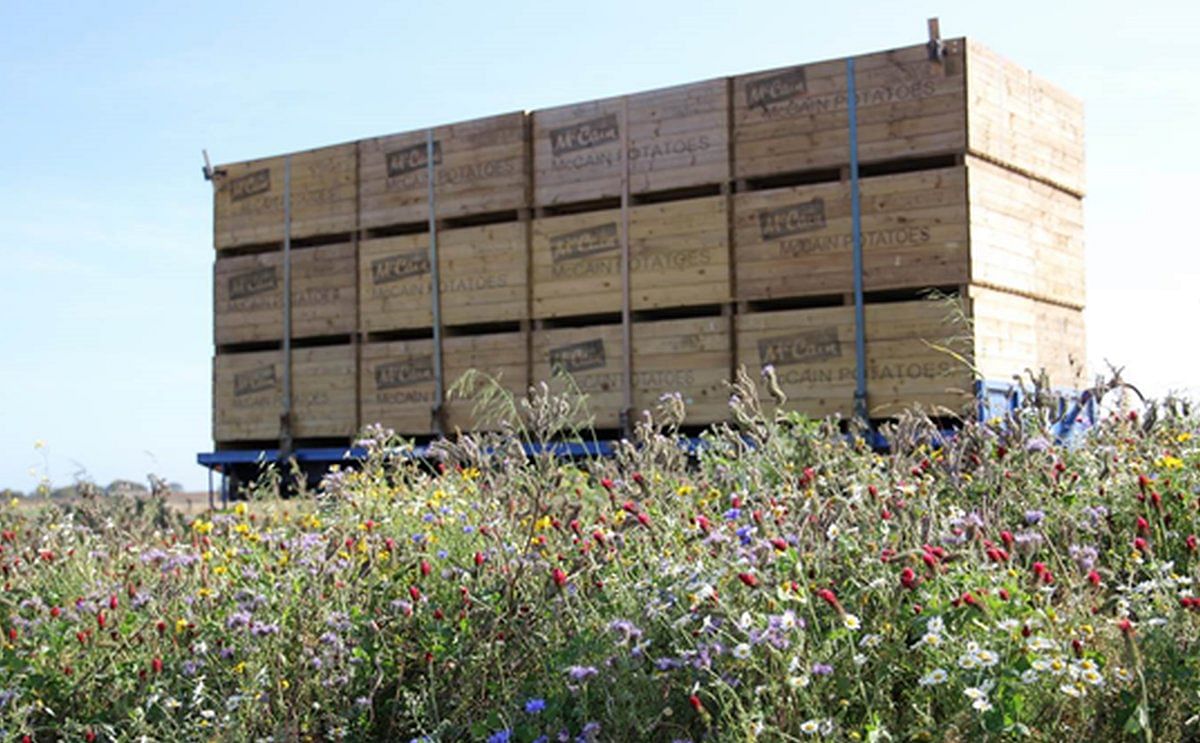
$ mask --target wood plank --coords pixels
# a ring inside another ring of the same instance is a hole
[[[734,233],[737,286],[736,297],[740,301],[845,293],[853,289],[853,251],[850,186],[846,181],[738,194],[734,198]],[[956,167],[860,180],[864,266],[864,286],[867,291],[963,284],[969,275],[966,187],[965,170]]]
[[[1082,102],[1018,65],[1006,59],[976,41],[968,41],[966,61],[969,114],[967,149],[984,157],[1011,165],[1023,171],[1045,179],[1078,196],[1085,192],[1084,141],[1084,114]]]
[[[276,439],[280,434],[280,416],[283,410],[283,353],[279,350],[246,353],[218,354],[214,360],[214,439],[219,442]],[[355,433],[355,363],[353,347],[346,345],[296,349],[292,353],[293,397],[292,433],[297,438],[349,437]]]
[[[940,406],[959,411],[968,400],[973,385],[969,369],[935,346],[949,347],[969,358],[971,349],[944,302],[919,301],[869,305],[865,307],[869,413],[873,418],[896,415],[909,405]],[[837,414],[847,418],[854,414],[855,364],[854,309],[850,306],[742,314],[736,320],[739,359],[753,372],[770,363],[788,400],[784,408],[815,417]]]
[[[443,325],[524,320],[526,311],[525,232],[528,227],[523,221],[442,231],[438,233]],[[361,323],[365,333],[432,326],[432,285],[428,249],[428,233],[361,241],[360,246]]]
[[[970,291],[977,363],[984,378],[1005,381],[1031,370],[1035,372],[1045,368],[1053,385],[1078,389],[1084,387],[1089,381],[1086,375],[1086,333],[1082,311],[980,287],[971,287]]]
[[[724,419],[727,411],[726,381],[729,373],[731,345],[728,333],[728,321],[723,318],[684,319],[635,323],[632,330],[635,353],[633,368],[634,414],[654,409],[665,394],[681,393],[688,408],[687,423],[706,423]],[[547,381],[557,392],[575,388],[588,396],[588,404],[597,428],[618,427],[623,404],[623,352],[620,325],[597,325],[587,327],[540,330],[533,333],[534,358],[533,383]],[[562,369],[570,378],[556,377],[554,369]]]
[[[631,306],[635,310],[720,303],[730,299],[725,197],[720,196],[633,207],[630,214],[630,262]],[[536,319],[621,311],[620,210],[606,210],[597,212],[539,219],[532,222],[533,312]]]
[[[435,166],[435,195],[438,217],[445,218],[518,209],[526,206],[528,143],[525,134],[525,113],[515,112],[442,126],[434,128]],[[362,227],[367,228],[428,220],[428,185],[426,129],[364,140],[358,144],[361,157]]]
[[[215,296],[215,340],[218,346],[247,342],[276,341],[282,339],[283,259],[282,251],[244,256],[218,256],[214,266]],[[344,244],[292,250],[292,330],[294,338],[348,334],[355,332],[355,272],[353,244]]]
[[[225,173],[216,179],[214,194],[214,244],[218,250],[259,243],[282,242],[284,234],[284,155],[219,166]],[[291,236],[296,239],[318,235],[349,232],[355,228],[356,192],[356,145],[352,143],[292,153],[291,192]]]
[[[843,165],[848,162],[848,88],[844,60],[832,60],[735,76],[733,108],[735,178],[752,178],[787,172]],[[945,61],[931,62],[924,44],[855,57],[859,134],[859,158],[865,162],[961,151],[966,145],[966,107],[963,67],[963,46],[960,40],[947,40]]]
[[[972,280],[1078,308],[1083,307],[1086,299],[1084,253],[1083,205],[1079,198],[1053,187],[976,158],[967,160],[970,205]]]
[[[529,381],[524,333],[517,332],[472,336],[450,337],[444,339],[446,394],[446,430],[477,430],[494,428],[499,419],[494,416],[494,411],[505,411],[527,395]],[[458,385],[465,375],[472,370],[491,379],[478,378],[478,384],[472,386]],[[487,402],[497,395],[507,399],[503,402]],[[494,380],[495,388],[490,387]]]
[[[431,433],[433,429],[432,413],[436,392],[432,339],[379,343],[366,343],[361,346],[362,362],[360,399],[363,425],[378,423],[399,433],[409,435],[421,435]]]
[[[628,95],[630,192],[634,194],[726,181],[728,177],[728,95],[724,78],[704,82]],[[618,97],[533,111],[534,200],[540,206],[619,196],[622,176],[621,130],[626,124],[623,98]]]

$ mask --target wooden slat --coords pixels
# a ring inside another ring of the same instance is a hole
[[[435,159],[435,195],[438,217],[444,218],[517,209],[526,206],[526,174],[524,164],[527,158],[524,113],[516,112],[437,127],[434,131]],[[361,157],[362,227],[368,228],[427,220],[428,183],[426,129],[364,140],[359,143]]]
[[[1079,389],[1087,384],[1086,367],[1086,336],[1082,310],[1047,303],[981,287],[972,287],[970,291],[977,363],[983,378],[1004,381],[1031,370],[1035,372],[1045,368],[1053,385]]]
[[[362,344],[361,403],[363,425],[379,423],[402,434],[416,435],[432,433],[432,409],[435,402],[435,385],[433,355],[433,345],[431,339],[380,343]]]
[[[967,401],[972,388],[970,369],[936,346],[948,347],[970,358],[969,340],[955,340],[963,331],[944,302],[919,301],[869,305],[865,308],[868,393],[868,413],[873,417],[893,416],[912,404],[960,409]],[[737,317],[738,360],[754,372],[771,363],[788,401],[785,408],[812,416],[853,415],[855,382],[855,341],[854,312],[851,306],[743,314]]]
[[[445,377],[447,385],[446,419],[447,431],[476,429],[493,427],[498,419],[490,415],[493,405],[498,410],[507,411],[527,394],[528,380],[527,357],[524,336],[521,332],[445,338],[443,342],[445,358]],[[458,385],[469,369],[479,373],[478,385],[471,387]],[[490,377],[499,388],[490,390],[491,382],[483,377]],[[498,397],[494,403],[484,402],[490,397]]]
[[[1085,304],[1085,287],[1083,206],[1080,199],[1061,190],[981,160],[969,158],[967,163],[969,188],[972,274],[973,281],[1080,308]]]
[[[283,241],[284,155],[220,166],[225,174],[218,177],[214,194],[215,209],[214,242],[217,250],[245,245]],[[291,236],[296,239],[318,235],[346,233],[355,228],[356,184],[356,144],[350,143],[292,154],[291,189]]]
[[[737,298],[744,301],[851,292],[853,285],[852,227],[849,183],[841,182],[738,194],[734,197]],[[965,171],[957,167],[860,180],[865,287],[866,291],[965,284],[969,275],[966,190]]]
[[[725,196],[639,206],[630,210],[630,272],[632,309],[639,310],[718,303],[730,300]],[[608,210],[533,221],[533,315],[538,318],[617,312],[621,310],[620,210]]]
[[[273,439],[279,436],[283,386],[282,350],[216,355],[214,362],[214,439],[220,442]],[[292,352],[293,398],[293,435],[298,438],[350,437],[355,429],[354,353],[351,345],[297,349]]]
[[[633,378],[635,415],[658,405],[663,394],[682,393],[689,412],[688,423],[701,423],[723,420],[727,409],[726,382],[731,358],[727,321],[722,318],[704,318],[641,322],[633,324],[634,365]],[[588,404],[598,428],[612,428],[618,426],[623,399],[622,387],[623,359],[620,325],[599,325],[590,327],[541,330],[534,333],[534,356],[533,383],[553,380],[556,390],[570,389],[572,384],[588,396]],[[558,366],[569,374],[570,381],[555,379],[551,371]]]
[[[724,182],[729,176],[727,149],[727,91],[723,78],[628,96],[630,176],[630,192],[634,194]],[[626,126],[623,99],[618,97],[541,110],[533,112],[535,204],[542,206],[619,196],[622,170],[621,157],[621,128]]]
[[[1084,138],[1084,114],[1082,102],[1018,65],[1005,59],[977,42],[968,41],[966,60],[969,114],[968,127],[968,147],[971,152],[1004,163],[1051,182],[1076,195],[1083,195],[1085,188]]]
[[[784,172],[840,166],[848,162],[847,80],[844,60],[836,60],[758,72],[734,78],[734,157],[736,178],[756,178]],[[947,40],[945,61],[931,62],[924,44],[856,57],[859,158],[865,162],[957,152],[965,148],[965,93],[962,42]]]
[[[215,338],[217,345],[280,340],[282,336],[283,290],[282,265],[283,253],[274,252],[247,256],[218,257],[215,263]],[[344,244],[292,250],[292,331],[295,338],[355,333],[355,271],[353,245]]]
[[[527,226],[523,221],[441,231],[438,235],[443,323],[447,325],[523,320],[526,312],[525,233]],[[361,321],[364,333],[431,326],[432,321],[431,296],[431,275],[428,257],[428,233],[361,241],[360,248]]]

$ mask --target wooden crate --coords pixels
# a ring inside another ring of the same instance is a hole
[[[1056,188],[968,155],[963,166],[860,179],[865,291],[874,291],[978,283],[1070,306],[1082,307],[1085,301],[1082,205],[1079,199]],[[737,298],[742,301],[850,293],[854,284],[850,188],[847,182],[829,183],[742,193],[734,197]]]
[[[941,62],[930,61],[925,44],[855,57],[860,158],[863,163],[969,152],[1042,178],[1075,195],[1084,194],[1083,109],[1081,102],[976,42],[963,39],[946,40],[946,58]],[[846,62],[841,59],[747,74],[734,78],[734,172],[736,178],[760,178],[787,172],[846,166],[849,156]]]
[[[968,196],[970,205],[971,258],[972,281],[1079,308],[1084,306],[1086,298],[1085,286],[1083,205],[1080,199],[1061,190],[984,161],[969,157],[967,161]]]
[[[740,75],[733,80],[734,168],[735,178],[757,178],[785,172],[842,166],[849,162],[848,93],[845,59],[840,59]],[[965,113],[964,46],[960,39],[947,42],[944,62],[931,62],[924,44],[856,57],[856,75],[859,159],[864,162],[959,152],[966,148]]]
[[[527,176],[528,143],[525,113],[517,112],[442,126],[434,128],[435,192],[437,216],[444,218],[517,209],[527,206]],[[428,186],[427,131],[421,130],[360,141],[362,205],[361,226],[366,228],[428,220]]]
[[[730,288],[726,197],[720,196],[633,207],[630,214],[630,267],[631,307],[636,310],[718,303],[730,300]],[[540,219],[533,222],[532,250],[533,276],[533,316],[539,318],[619,312],[622,304],[620,232],[620,210],[603,211]]]
[[[280,434],[280,417],[283,411],[283,355],[281,350],[217,355],[214,361],[214,439],[219,442],[276,439]],[[292,350],[292,434],[294,438],[331,438],[350,437],[356,432],[355,377],[356,362],[353,346],[348,345],[297,349]]]
[[[283,312],[283,253],[274,252],[245,256],[219,256],[214,265],[215,341],[218,346],[259,341],[276,341],[282,338]],[[354,333],[356,329],[356,283],[353,245],[343,244],[295,250],[291,251],[292,311],[292,335],[297,338]]]
[[[529,383],[527,363],[526,335],[519,332],[470,336],[448,337],[443,340],[446,390],[446,431],[492,428],[497,421],[488,415],[489,410],[485,398],[499,392],[515,401],[525,397]],[[471,369],[494,379],[500,390],[485,389],[490,383],[482,378],[472,387],[457,385]],[[499,409],[506,409],[504,404],[497,403]]]
[[[870,417],[894,416],[910,405],[939,406],[958,411],[970,398],[973,383],[970,368],[942,349],[948,348],[970,360],[972,349],[965,327],[955,322],[945,302],[917,301],[865,306],[868,403]],[[856,367],[854,307],[836,307],[742,314],[737,317],[738,362],[754,373],[767,364],[773,365],[782,390],[789,398],[784,408],[817,417],[835,414],[853,416]]]
[[[634,194],[723,182],[729,178],[728,146],[728,85],[723,78],[693,84],[535,111],[533,116],[534,204],[544,206],[620,196],[623,170],[621,147],[627,106],[630,183],[630,192]]]
[[[282,242],[284,235],[284,187],[285,155],[220,166],[224,173],[216,178],[214,197],[214,243],[218,250],[254,244]],[[291,154],[291,236],[295,238],[350,232],[356,228],[357,157],[355,144],[351,143]]]
[[[845,294],[853,291],[853,251],[850,185],[846,182],[829,183],[738,194],[734,197],[737,298],[744,301],[827,294]],[[959,167],[864,179],[860,183],[865,290],[870,291],[912,287],[958,285],[969,281],[969,268],[966,172]]]
[[[433,429],[432,413],[435,402],[436,388],[432,339],[363,344],[361,348],[361,389],[360,393],[361,419],[364,425],[379,423],[400,433],[412,435],[429,434]]]
[[[729,319],[720,317],[643,322],[633,325],[633,400],[635,412],[654,408],[664,394],[679,392],[683,395],[689,411],[687,423],[702,423],[723,420],[727,413],[726,383],[730,370]],[[568,389],[573,385],[589,396],[588,403],[598,429],[618,427],[623,404],[624,354],[621,325],[598,325],[589,327],[549,329],[535,332],[533,339],[534,362],[533,382],[552,381],[556,390]],[[571,379],[566,382],[552,373],[561,368]]]
[[[1084,129],[1084,109],[1081,101],[975,41],[969,39],[966,43],[966,68],[968,92],[967,131],[970,151],[1045,179],[1073,194],[1082,196],[1085,188]]]
[[[983,378],[990,380],[1007,381],[1030,370],[1036,372],[1044,368],[1055,386],[1081,389],[1090,381],[1086,375],[1086,336],[1082,310],[980,287],[971,287],[969,292],[976,350],[976,363]]]
[[[441,291],[442,321],[444,325],[521,321],[526,316],[526,222],[510,222],[438,232]],[[360,246],[361,328],[365,333],[432,326],[432,287],[429,256],[429,235],[423,233],[361,241]]]

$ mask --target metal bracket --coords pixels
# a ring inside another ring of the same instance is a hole
[[[204,165],[202,169],[202,173],[205,180],[212,182],[216,179],[224,176],[227,172],[223,169],[217,169],[212,166],[206,149],[202,149],[202,154],[204,161]]]
[[[929,38],[927,45],[929,61],[941,63],[945,57],[945,46],[940,33],[939,19],[935,17],[928,19],[927,24]]]

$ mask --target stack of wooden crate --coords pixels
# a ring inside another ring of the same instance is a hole
[[[560,368],[589,396],[598,428],[617,428],[629,400],[634,412],[675,391],[688,400],[690,424],[727,418],[727,381],[735,368],[772,364],[793,408],[814,415],[853,413],[855,352],[847,66],[837,59],[549,109],[503,115],[432,129],[433,164],[426,130],[224,166],[216,181],[214,436],[219,446],[259,445],[282,435],[285,199],[290,221],[291,437],[312,442],[342,440],[373,421],[415,436],[477,425],[470,400],[451,399],[437,412],[438,393],[471,367],[493,375],[516,397]],[[961,409],[976,378],[1007,379],[1028,369],[1046,369],[1057,386],[1083,385],[1083,122],[1080,102],[972,41],[946,40],[938,54],[925,44],[855,58],[869,412],[883,418],[915,403]],[[920,294],[931,288],[961,297],[962,317]],[[434,293],[431,237],[436,237],[438,290]]]

